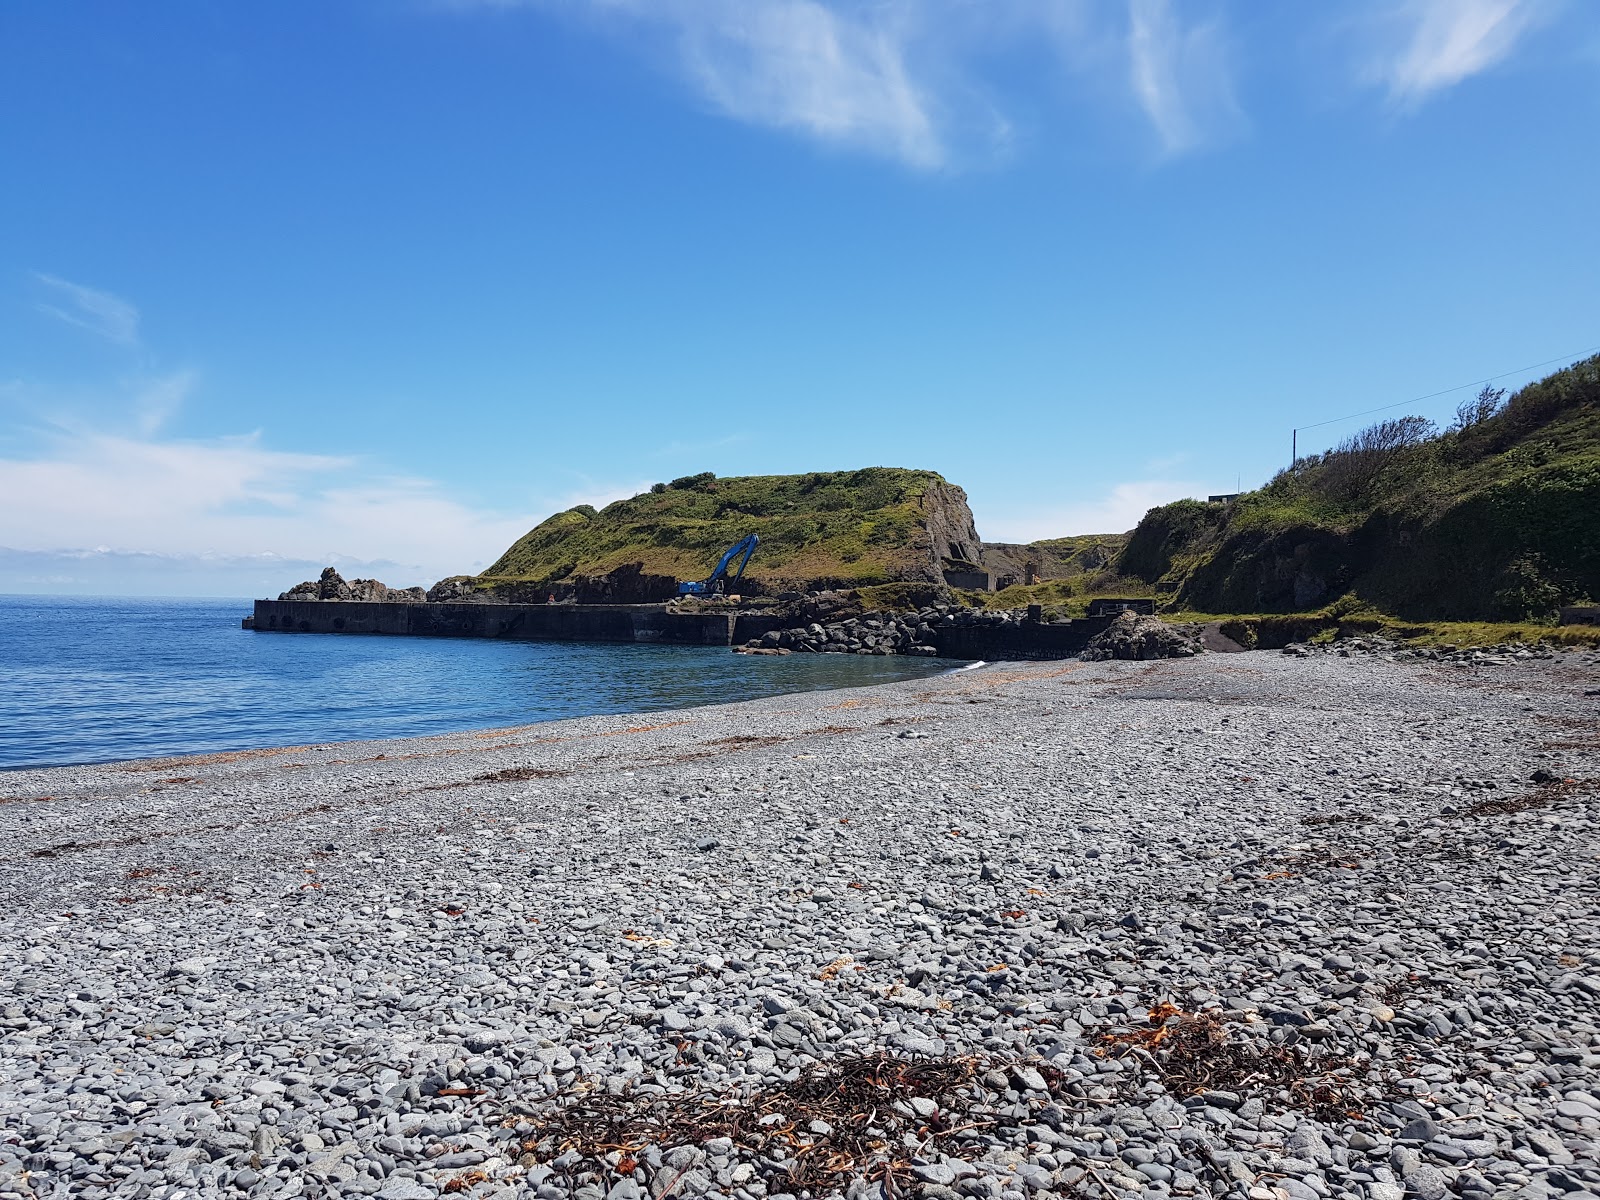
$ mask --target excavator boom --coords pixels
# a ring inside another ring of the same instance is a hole
[[[724,553],[712,573],[705,580],[680,582],[678,589],[678,595],[703,595],[716,594],[726,590],[727,570],[734,559],[739,558],[738,568],[731,581],[736,585],[740,581],[751,556],[759,545],[759,536],[750,534],[736,543]]]

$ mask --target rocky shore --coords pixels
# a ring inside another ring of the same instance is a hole
[[[316,746],[0,775],[0,1022],[0,1197],[314,1196],[774,1197],[799,1193],[997,1199],[1225,1196],[1262,1200],[1539,1197],[1600,1192],[1600,663],[1593,654],[1481,664],[1267,653],[985,668],[914,682],[627,718],[600,718],[400,742]]]

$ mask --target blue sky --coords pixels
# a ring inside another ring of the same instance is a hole
[[[1600,7],[1581,0],[1355,0],[1336,6],[1141,0],[289,0],[273,4],[58,2],[0,9],[0,590],[267,594],[328,561],[402,585],[480,568],[533,522],[576,502],[603,503],[680,474],[780,473],[879,464],[932,467],[967,489],[984,537],[1009,540],[1129,528],[1149,504],[1258,484],[1287,462],[1291,428],[1478,380],[1600,345],[1593,265],[1600,250]],[[1358,429],[1355,420],[1304,435],[1312,450]],[[1410,406],[1443,419],[1462,394]]]

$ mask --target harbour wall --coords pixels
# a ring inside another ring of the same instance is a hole
[[[619,605],[435,603],[257,600],[247,626],[259,632],[351,634],[731,646],[748,642],[793,622],[765,613],[684,613],[668,611],[665,605]],[[944,626],[934,632],[939,657],[968,660],[1042,660],[1074,657],[1116,618],[1110,615],[1056,624],[1033,622]]]
[[[1067,659],[1076,657],[1093,637],[1108,628],[1116,618],[1116,614],[1049,624],[1030,621],[991,625],[981,624],[940,627],[935,632],[939,656],[953,659],[998,661]]]
[[[368,634],[411,636],[473,637],[510,640],[543,640],[725,645],[754,638],[783,624],[779,619],[762,614],[668,612],[665,605],[619,605],[424,603],[256,600],[250,627],[261,632]]]

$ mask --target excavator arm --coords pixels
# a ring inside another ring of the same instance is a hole
[[[725,553],[707,582],[713,586],[720,579],[725,578],[729,564],[742,553],[737,570],[731,581],[736,584],[740,581],[752,554],[759,545],[759,537],[751,533],[737,543]]]
[[[724,553],[712,573],[704,581],[691,581],[679,583],[679,595],[708,595],[718,591],[718,584],[726,578],[728,567],[735,559],[739,559],[737,570],[732,579],[734,585],[740,581],[751,556],[759,545],[759,536],[750,534],[736,543]]]

